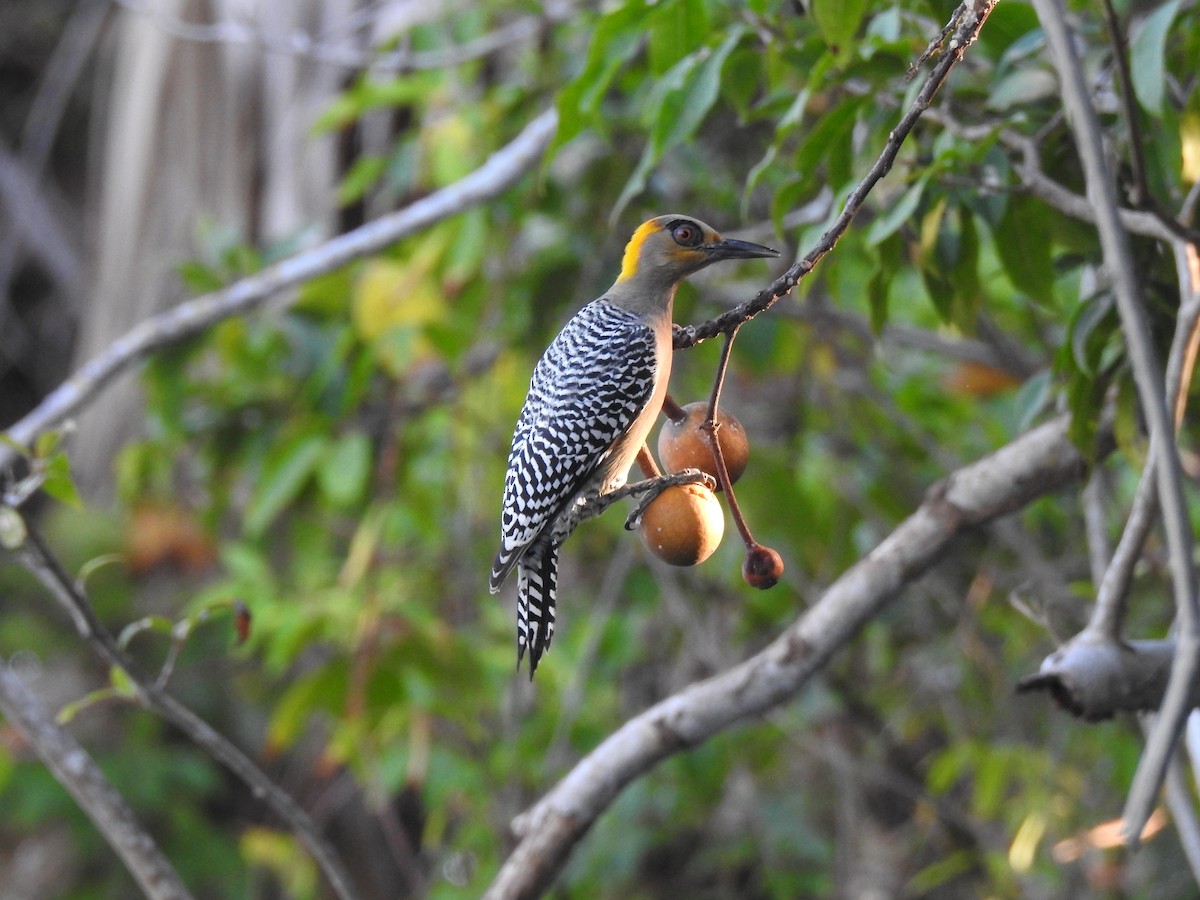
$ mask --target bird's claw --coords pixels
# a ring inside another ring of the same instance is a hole
[[[627,516],[624,527],[628,531],[633,531],[639,527],[641,519],[649,505],[670,487],[685,484],[702,484],[710,490],[716,490],[716,480],[698,468],[687,468],[673,474],[646,480],[641,488],[635,492],[643,495],[635,509]]]

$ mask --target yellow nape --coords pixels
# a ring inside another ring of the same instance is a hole
[[[653,233],[661,228],[657,219],[652,219],[645,222],[637,228],[626,246],[623,257],[621,270],[618,281],[626,280],[634,276],[637,272],[642,247],[646,239]]]

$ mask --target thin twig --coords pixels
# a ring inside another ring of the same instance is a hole
[[[1125,838],[1132,843],[1137,840],[1154,805],[1190,705],[1191,686],[1200,672],[1200,614],[1196,613],[1195,578],[1192,568],[1192,535],[1182,492],[1180,467],[1162,387],[1163,378],[1149,334],[1127,235],[1121,225],[1112,177],[1107,168],[1100,129],[1060,0],[1033,0],[1063,91],[1063,100],[1085,172],[1088,195],[1096,207],[1097,225],[1104,259],[1111,278],[1141,406],[1153,438],[1151,447],[1155,454],[1159,495],[1170,561],[1176,606],[1179,618],[1178,650],[1164,702],[1138,767],[1125,808]]]
[[[123,671],[131,682],[137,702],[179,728],[198,746],[242,780],[256,797],[260,798],[285,822],[311,854],[340,900],[357,900],[358,895],[348,874],[337,855],[320,834],[317,825],[289,794],[277,785],[244,753],[172,696],[140,676],[114,637],[98,619],[88,598],[33,528],[28,528],[25,542],[16,552],[18,559],[64,606],[72,610],[76,626],[87,643],[106,663]]]
[[[1112,47],[1119,88],[1118,92],[1126,125],[1131,167],[1134,180],[1132,199],[1135,206],[1141,207],[1151,200],[1144,149],[1142,143],[1137,107],[1128,60],[1126,55],[1127,45],[1118,16],[1110,0],[1103,0],[1104,20]]]
[[[458,181],[400,210],[282,261],[218,291],[196,298],[141,322],[86,363],[6,433],[20,446],[30,446],[35,438],[76,412],[116,377],[152,351],[198,333],[224,319],[256,309],[275,294],[381,250],[407,236],[500,195],[536,164],[549,144],[557,124],[557,114],[552,108],[531,121],[514,140],[491,156],[482,166]],[[0,443],[0,473],[9,468],[17,458],[16,450]]]
[[[0,660],[0,708],[10,727],[15,728],[88,816],[106,841],[120,857],[147,897],[153,900],[189,900],[192,896],[172,866],[120,794],[107,779],[92,757],[30,692],[5,661]]]
[[[1155,448],[1151,447],[1141,480],[1135,493],[1121,538],[1097,588],[1096,601],[1086,630],[1099,638],[1120,640],[1127,597],[1134,569],[1158,512]],[[1165,395],[1174,412],[1174,429],[1178,431],[1184,415],[1200,331],[1200,291],[1181,303],[1166,369]],[[1186,283],[1186,271],[1180,271],[1181,284]]]
[[[1176,759],[1169,767],[1166,779],[1166,801],[1176,825],[1176,830],[1195,883],[1200,884],[1200,826],[1191,792],[1183,773],[1181,764]]]
[[[730,513],[746,547],[750,549],[755,543],[754,539],[738,503],[719,439],[719,424],[715,421],[732,347],[741,324],[729,328],[725,335],[705,419],[700,427],[705,442],[713,458],[718,484],[725,495]]]

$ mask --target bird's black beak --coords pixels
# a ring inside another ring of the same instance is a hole
[[[779,251],[761,245],[735,239],[724,239],[708,244],[703,247],[708,262],[732,259],[771,258],[780,256]]]

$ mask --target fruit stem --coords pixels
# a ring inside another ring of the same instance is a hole
[[[643,443],[637,454],[636,461],[645,478],[658,478],[663,475],[652,455],[647,444]]]
[[[686,419],[687,415],[683,408],[668,394],[664,398],[662,409],[667,418],[676,424],[682,423]]]
[[[730,330],[725,333],[725,339],[720,356],[708,407],[707,422],[714,422],[726,373],[733,343],[740,328],[740,324],[735,324]]]
[[[732,346],[740,325],[736,323],[725,335],[725,340],[719,361],[705,421],[699,427],[713,457],[719,483],[726,497],[730,513],[746,547],[751,548],[756,544],[738,504],[717,435],[719,426],[715,418]]]

